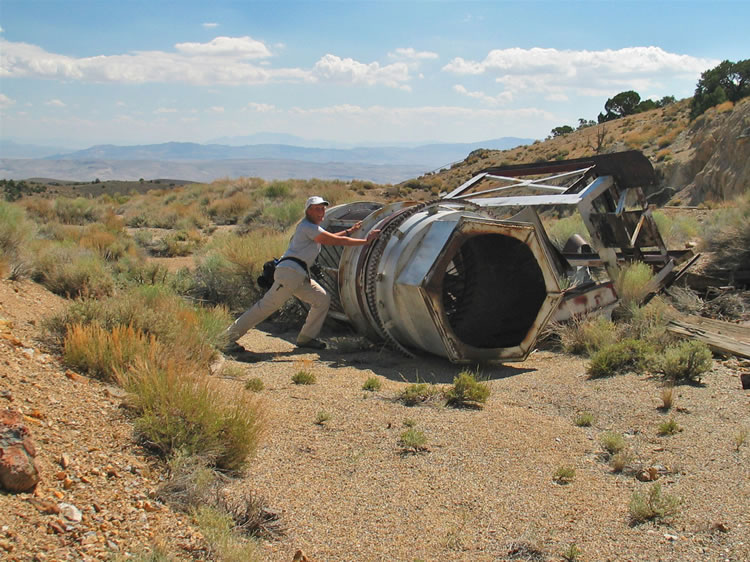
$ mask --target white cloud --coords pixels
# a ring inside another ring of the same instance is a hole
[[[122,107],[126,106],[126,103],[124,101],[120,100],[119,100],[114,104],[118,107]]]
[[[575,96],[607,96],[624,89],[645,90],[655,90],[671,79],[696,79],[702,71],[716,65],[719,61],[666,52],[658,47],[630,47],[617,50],[587,51],[578,51],[537,48],[526,49],[516,48],[491,50],[482,61],[467,60],[457,57],[443,67],[443,71],[461,75],[477,76],[482,75],[495,76],[495,81],[513,94],[531,91],[541,94],[548,100],[563,100]]]
[[[4,94],[0,93],[0,109],[3,109],[11,106],[15,104],[15,101]]]
[[[398,48],[394,51],[387,54],[391,59],[404,60],[414,60],[437,59],[439,54],[429,51],[417,51],[413,48]]]
[[[65,103],[58,99],[52,99],[46,102],[45,101],[45,105],[53,107],[66,107]]]
[[[492,106],[506,104],[513,101],[513,93],[509,91],[504,91],[494,96],[492,96],[480,91],[468,91],[463,85],[457,84],[453,88],[456,92],[481,101]]]
[[[177,109],[176,108],[172,108],[160,107],[153,111],[154,114],[160,114],[177,113]]]
[[[332,54],[327,54],[315,63],[312,73],[317,80],[341,83],[375,85],[382,85],[407,90],[411,89],[406,83],[410,78],[408,65],[401,62],[383,66],[376,62],[365,64],[350,58],[341,58]]]
[[[219,26],[219,24],[214,22],[206,22],[201,25],[205,28],[215,28]]]
[[[197,43],[189,42],[176,44],[175,47],[180,52],[191,55],[226,56],[242,58],[265,58],[271,56],[271,52],[268,49],[262,42],[255,40],[248,36],[242,37],[217,37],[207,43]]]
[[[275,110],[275,106],[270,104],[251,102],[247,104],[245,109],[261,113],[265,113],[270,112]]]
[[[212,112],[217,113],[224,113],[225,110],[224,107],[218,106],[212,106],[208,109]]]

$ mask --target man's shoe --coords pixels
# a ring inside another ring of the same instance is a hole
[[[247,360],[255,357],[255,355],[236,342],[233,342],[223,349],[223,354],[228,357],[238,359],[242,359]]]
[[[315,349],[321,350],[326,349],[327,345],[323,342],[317,339],[311,339],[309,340],[297,341],[297,347]]]

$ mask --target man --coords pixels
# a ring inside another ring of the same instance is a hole
[[[329,308],[330,297],[318,283],[310,278],[309,269],[319,254],[322,245],[359,246],[365,245],[378,236],[379,230],[370,231],[365,239],[349,237],[350,234],[360,228],[361,221],[350,228],[338,233],[328,232],[320,226],[329,203],[320,196],[313,196],[307,199],[305,210],[305,218],[298,224],[287,250],[280,259],[276,267],[273,285],[262,298],[236,320],[227,330],[230,343],[226,350],[229,354],[240,354],[247,351],[237,341],[248,331],[264,320],[283,305],[292,295],[311,305],[308,316],[297,338],[297,347],[324,349],[327,344],[316,339],[321,329]]]

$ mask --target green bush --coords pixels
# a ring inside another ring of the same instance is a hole
[[[264,388],[264,384],[262,380],[258,377],[254,377],[247,380],[245,384],[245,389],[254,392],[261,392]]]
[[[4,201],[0,200],[0,256],[16,257],[19,253],[22,247],[31,239],[33,232],[33,226],[31,222],[27,220],[26,215],[23,209]]]
[[[621,306],[627,307],[633,303],[640,303],[647,295],[648,291],[647,286],[653,276],[653,272],[649,266],[642,262],[634,262],[623,267],[615,279],[613,279],[617,293],[620,299]]]
[[[646,365],[655,350],[654,346],[644,340],[627,339],[620,342],[606,346],[593,354],[587,369],[587,373],[590,378],[597,378],[610,376],[634,370],[640,370]]]
[[[374,376],[370,376],[363,384],[362,389],[368,391],[379,391],[382,385],[381,380]]]
[[[427,438],[423,432],[412,427],[401,433],[399,443],[404,450],[413,452],[417,452],[426,450]]]
[[[658,433],[660,436],[673,435],[677,433],[682,431],[682,427],[678,425],[676,421],[673,418],[661,423],[658,428]]]
[[[399,395],[399,399],[407,406],[412,406],[434,400],[440,395],[440,391],[435,385],[427,383],[415,383],[407,386]]]
[[[316,379],[315,375],[309,372],[305,371],[300,371],[291,377],[294,384],[301,385],[311,385],[316,383]]]
[[[84,249],[69,242],[52,242],[40,247],[34,257],[32,268],[32,278],[56,294],[70,298],[74,298],[82,296],[101,297],[112,294],[114,287],[114,280],[112,272],[101,257],[90,250]]]
[[[666,378],[676,383],[686,382],[691,383],[700,382],[701,376],[712,369],[713,363],[711,350],[702,342],[696,340],[682,341],[674,346],[668,347],[660,358],[659,369]]]
[[[553,475],[553,480],[557,482],[562,484],[566,484],[572,482],[575,478],[576,472],[574,468],[567,466],[561,466],[556,469]]]
[[[646,494],[639,491],[633,492],[629,505],[629,510],[631,521],[636,524],[651,520],[660,520],[671,516],[677,513],[682,502],[679,498],[666,494],[662,494],[660,483],[654,483]]]
[[[82,225],[87,223],[96,222],[101,218],[101,212],[97,209],[94,201],[80,197],[74,199],[63,197],[58,197],[54,202],[53,207],[53,211],[58,220],[64,224],[69,224]]]
[[[600,443],[603,449],[610,455],[614,455],[621,452],[625,448],[626,444],[623,436],[615,432],[609,431],[604,433],[600,437]]]
[[[589,412],[582,412],[575,417],[574,422],[576,426],[581,427],[589,427],[593,424],[594,420],[594,415]]]
[[[477,381],[474,374],[468,371],[464,371],[454,378],[453,386],[446,390],[444,395],[449,405],[458,406],[477,405],[484,404],[487,400],[491,392],[489,385],[485,382],[481,382]]]
[[[202,455],[214,459],[215,466],[223,470],[240,471],[257,447],[263,425],[262,409],[250,394],[231,392],[205,375],[192,370],[190,363],[177,361],[155,362],[145,360],[138,362],[118,378],[122,386],[131,393],[132,406],[137,413],[136,429],[143,442],[167,458],[179,451],[189,455]]]
[[[591,318],[575,318],[565,324],[559,324],[553,328],[560,340],[560,344],[565,352],[590,356],[597,351],[618,341],[622,332],[612,321],[603,316]]]

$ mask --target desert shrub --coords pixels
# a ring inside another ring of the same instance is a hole
[[[234,522],[231,515],[222,510],[211,506],[203,505],[198,507],[193,513],[195,521],[209,545],[212,553],[216,559],[228,562],[256,562],[262,559],[258,545],[253,541],[248,541],[239,536],[234,530]]]
[[[486,402],[491,392],[489,385],[485,382],[478,381],[472,372],[464,371],[454,378],[453,386],[446,390],[444,394],[448,404],[459,407],[470,405],[477,406]]]
[[[553,475],[553,480],[559,483],[566,484],[572,482],[575,478],[575,470],[573,467],[565,466],[559,466],[555,471]]]
[[[746,194],[738,198],[731,206],[716,213],[707,229],[704,240],[704,245],[711,253],[711,258],[706,269],[707,273],[718,276],[731,279],[736,271],[750,270],[750,194]]]
[[[409,385],[400,393],[398,398],[407,406],[411,406],[435,400],[440,395],[440,391],[434,384],[426,383],[417,383]]]
[[[54,214],[61,223],[82,225],[87,223],[96,222],[101,218],[101,212],[96,208],[95,201],[81,197],[73,199],[65,197],[60,197],[54,200],[53,209]]]
[[[610,376],[633,370],[639,370],[645,367],[655,350],[654,346],[646,341],[630,338],[604,347],[592,354],[587,370],[589,378],[596,378]]]
[[[288,182],[274,181],[264,188],[262,191],[262,196],[272,199],[283,199],[288,197],[292,193],[292,189]]]
[[[263,263],[274,257],[280,256],[284,251],[288,242],[288,236],[282,233],[267,231],[257,231],[250,236],[219,236],[206,247],[204,257],[197,260],[197,265],[191,275],[188,294],[205,302],[216,304],[224,304],[232,310],[245,310],[262,295],[255,279],[260,275]]]
[[[575,543],[571,543],[561,554],[562,558],[567,562],[575,562],[580,559],[580,556],[584,553]]]
[[[641,306],[634,302],[625,307],[618,309],[621,322],[622,337],[641,340],[660,349],[669,344],[673,340],[666,329],[672,314],[668,305],[660,296],[656,296],[645,306]]]
[[[263,213],[264,221],[271,225],[284,229],[288,228],[297,223],[304,217],[304,201],[301,199],[293,199],[291,200],[284,200],[274,204],[265,207]]]
[[[136,359],[147,357],[153,360],[163,352],[153,336],[149,336],[131,326],[115,326],[110,332],[95,324],[84,325],[74,324],[69,326],[63,345],[63,361],[69,367],[106,381],[114,381],[118,372],[122,372],[128,369]]]
[[[575,234],[579,234],[589,241],[589,235],[586,227],[580,214],[576,213],[573,215],[556,220],[547,227],[547,233],[552,243],[560,250],[562,250],[569,238]]]
[[[164,257],[178,257],[190,255],[199,248],[203,241],[202,237],[199,231],[193,229],[189,230],[180,230],[172,232],[157,240],[150,242],[147,248],[151,254]]]
[[[589,427],[593,425],[594,419],[594,415],[589,412],[582,412],[574,418],[574,424],[579,427]]]
[[[687,242],[697,238],[700,233],[700,225],[694,217],[679,216],[672,218],[658,211],[652,214],[659,231],[666,245],[671,248],[683,245]]]
[[[589,356],[600,349],[616,342],[620,336],[618,328],[611,320],[602,316],[583,318],[573,318],[569,322],[557,325],[553,328],[559,339],[563,351],[574,354],[580,354]]]
[[[140,360],[118,377],[121,385],[130,392],[132,405],[137,414],[136,429],[142,441],[167,458],[178,451],[191,455],[205,455],[213,459],[217,468],[230,471],[237,471],[243,468],[257,446],[264,423],[261,408],[251,394],[234,392],[198,371],[188,361],[156,361]]]
[[[622,267],[613,281],[622,306],[626,307],[633,303],[638,303],[642,302],[646,295],[648,290],[647,286],[653,276],[653,272],[649,266],[642,262],[635,262]]]
[[[628,451],[622,450],[611,456],[610,461],[610,465],[614,473],[622,473],[632,460],[632,456]]]
[[[240,217],[246,213],[249,208],[253,205],[253,201],[247,194],[239,192],[231,195],[231,196],[213,201],[207,209],[207,213],[217,224],[236,224]]]
[[[626,446],[625,440],[622,434],[610,431],[607,431],[600,436],[600,443],[603,449],[610,455],[614,455],[621,452]]]
[[[637,524],[652,520],[660,520],[676,514],[682,502],[679,498],[666,494],[662,494],[661,484],[657,482],[651,486],[647,492],[634,491],[629,504],[629,512],[632,524]]]
[[[370,376],[363,384],[362,389],[368,391],[379,391],[382,385],[381,380],[374,376]]]
[[[127,256],[118,261],[114,268],[115,273],[119,283],[122,285],[134,284],[139,285],[166,285],[169,281],[171,277],[168,268],[159,263],[139,258],[131,258]]]
[[[328,411],[322,410],[321,410],[316,414],[315,423],[318,425],[325,425],[326,422],[330,421],[331,417],[331,415]]]
[[[426,450],[427,439],[425,434],[423,432],[412,427],[402,432],[399,439],[399,444],[405,451],[412,452],[417,452]]]
[[[33,236],[33,224],[27,220],[25,213],[22,208],[0,200],[0,260],[9,271],[21,265],[26,265],[23,257],[24,249]],[[4,272],[0,271],[0,275]]]
[[[74,324],[95,324],[108,331],[118,326],[130,326],[134,329],[153,336],[166,348],[175,350],[182,357],[199,365],[208,365],[218,349],[226,344],[224,332],[232,320],[224,307],[198,307],[189,303],[163,285],[149,286],[134,286],[113,297],[102,299],[84,299],[74,302],[63,313],[54,316],[45,322],[45,329],[56,343],[62,342],[68,327]]]
[[[296,373],[292,376],[292,383],[299,385],[310,385],[315,384],[316,378],[314,374],[304,370]]]
[[[257,377],[254,377],[247,380],[245,384],[245,389],[254,392],[259,392],[264,389],[264,385],[263,380]]]
[[[700,382],[701,376],[710,371],[713,365],[712,354],[707,345],[697,340],[682,341],[674,346],[667,347],[660,359],[658,369],[668,379],[676,383],[689,382]]]
[[[669,435],[673,435],[677,433],[682,431],[682,427],[672,418],[659,424],[658,429],[658,435],[663,436]]]
[[[93,252],[79,247],[69,242],[50,242],[38,247],[32,261],[32,278],[54,293],[71,298],[82,296],[100,297],[110,295],[114,289],[114,279],[111,271],[106,265],[103,259]]]

